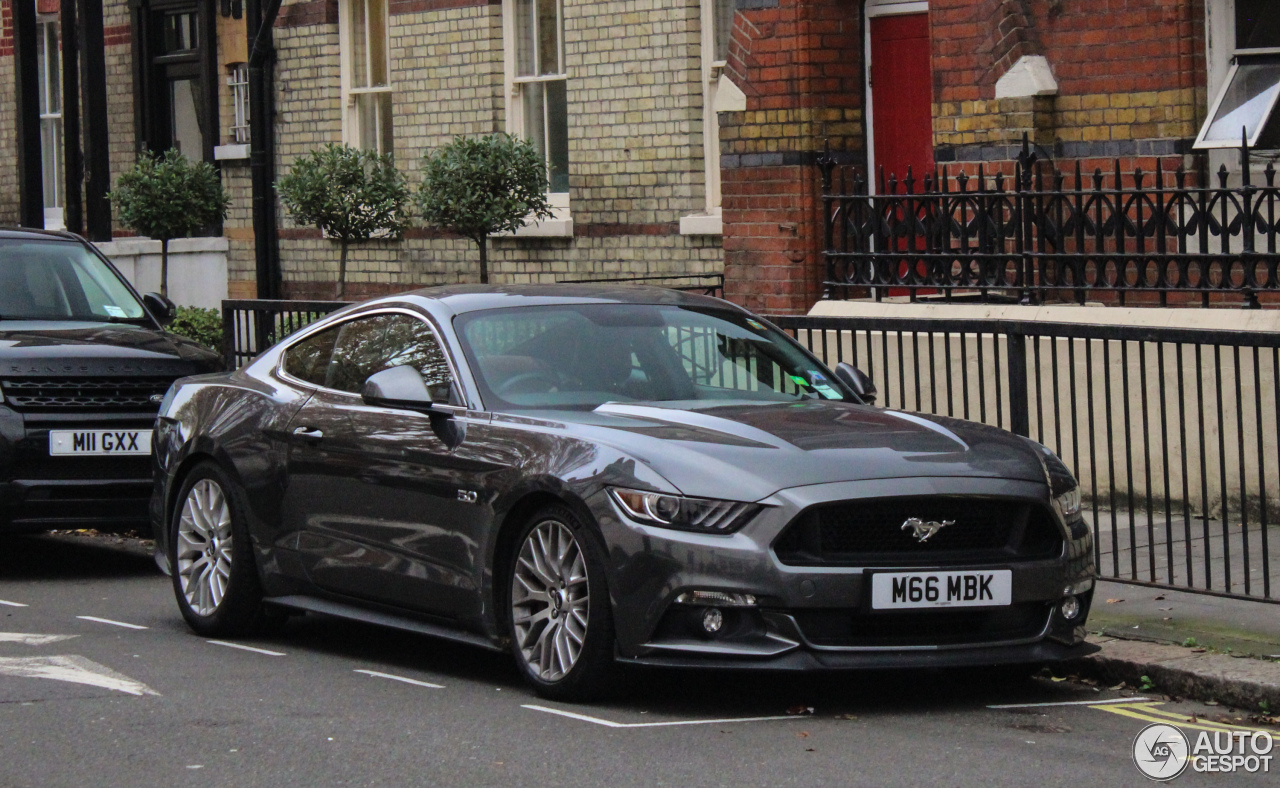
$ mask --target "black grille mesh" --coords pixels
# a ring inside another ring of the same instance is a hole
[[[1050,609],[1042,603],[1022,603],[991,610],[950,609],[945,611],[909,611],[867,614],[853,609],[818,609],[792,611],[806,639],[817,645],[839,647],[889,647],[986,643],[1035,637],[1044,629]]]
[[[1062,538],[1046,507],[1017,500],[947,496],[932,496],[845,501],[810,508],[801,514],[780,536],[773,546],[781,561],[789,564],[926,565],[940,562],[1050,558],[1061,552]],[[923,542],[916,540],[911,529],[902,527],[911,517],[926,522],[952,521]]]
[[[19,378],[0,380],[6,404],[18,411],[157,411],[159,403],[151,401],[154,395],[163,396],[175,378],[171,377],[104,377],[82,378],[69,377]]]

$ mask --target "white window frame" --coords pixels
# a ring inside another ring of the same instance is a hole
[[[505,130],[513,136],[527,139],[522,86],[526,84],[564,81],[567,86],[568,76],[564,53],[564,0],[557,1],[557,18],[560,34],[557,41],[559,62],[564,70],[561,74],[536,76],[518,76],[517,0],[502,0],[504,66]],[[546,196],[553,213],[552,218],[539,221],[530,221],[513,233],[500,233],[496,235],[513,235],[523,237],[572,237],[573,229],[569,192],[548,192]]]
[[[1210,104],[1193,145],[1193,150],[1205,150],[1210,153],[1212,170],[1221,163],[1217,151],[1240,148],[1240,138],[1206,140],[1210,125],[1236,76],[1242,57],[1280,55],[1280,48],[1265,49],[1261,48],[1240,49],[1236,41],[1236,5],[1234,0],[1210,0],[1205,4],[1206,22],[1206,58]],[[1254,146],[1277,110],[1278,96],[1273,97],[1254,133],[1248,140],[1250,148]],[[1227,163],[1230,170],[1239,165]]]
[[[363,0],[366,18],[364,29],[368,31],[368,8],[371,3],[380,3],[384,6],[385,21],[383,49],[386,59],[387,84],[383,86],[355,86],[351,59],[354,55],[352,15],[354,11],[352,0],[339,0],[339,30],[341,98],[343,110],[342,117],[343,141],[352,147],[369,149],[386,154],[394,151],[381,149],[381,134],[377,134],[378,139],[372,141],[361,139],[357,96],[371,94],[393,94],[393,68],[390,45],[391,16],[390,11],[390,0]],[[366,45],[364,49],[366,58],[365,75],[372,75],[374,47]],[[390,133],[394,140],[394,130]]]
[[[42,169],[52,185],[53,197],[52,205],[45,201],[44,208],[44,229],[60,230],[65,228],[65,190],[63,166],[64,154],[63,104],[61,100],[62,85],[60,80],[55,84],[49,78],[55,71],[49,67],[51,63],[56,63],[56,74],[61,75],[60,47],[61,33],[58,16],[40,14],[37,19],[39,49],[42,60],[38,68],[41,111],[40,117],[42,151]],[[56,129],[52,150],[45,151],[46,129],[52,127]],[[59,44],[49,51],[49,32],[51,27],[56,30],[52,37]],[[52,161],[53,167],[43,166]],[[57,112],[50,110],[56,104]]]
[[[701,0],[700,13],[700,52],[703,107],[703,148],[705,192],[704,213],[680,217],[680,231],[681,235],[723,235],[720,139],[718,112],[725,93],[741,94],[740,90],[730,82],[725,74],[726,60],[717,58],[716,0]]]

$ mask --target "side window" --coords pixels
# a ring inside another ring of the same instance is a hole
[[[448,399],[448,386],[452,378],[444,352],[431,328],[425,321],[405,315],[397,315],[388,330],[385,338],[388,355],[380,368],[408,365],[418,370],[435,400]]]
[[[443,396],[437,389],[443,385],[445,397],[451,377],[445,356],[430,327],[425,321],[405,314],[381,314],[351,321],[341,326],[328,363],[328,370],[321,385],[338,390],[358,394],[369,376],[393,366],[409,365],[418,370],[434,396]]]
[[[318,386],[323,386],[340,327],[336,327],[315,334],[289,348],[285,353],[284,370],[293,377]]]

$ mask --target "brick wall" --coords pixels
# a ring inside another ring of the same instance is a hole
[[[862,29],[859,6],[839,0],[739,0],[727,71],[747,96],[747,111],[721,114],[722,189],[725,236],[726,297],[753,309],[769,312],[803,312],[819,298],[823,272],[817,156],[826,145],[846,161],[865,162],[863,123]]]

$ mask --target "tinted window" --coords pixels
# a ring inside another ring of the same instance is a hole
[[[687,400],[785,401],[845,398],[826,370],[803,353],[788,337],[741,312],[630,304],[588,304],[475,312],[457,318],[460,334],[487,403],[509,408],[593,408],[607,401],[664,401]]]
[[[358,393],[369,376],[393,366],[409,365],[418,370],[435,396],[439,396],[434,389],[441,386],[447,387],[451,378],[445,357],[429,325],[423,320],[405,314],[382,314],[350,321],[339,327],[326,372],[319,384],[336,390]]]
[[[324,385],[335,342],[340,328],[332,328],[313,335],[289,348],[285,355],[284,369],[290,375],[296,378],[318,386]]]

